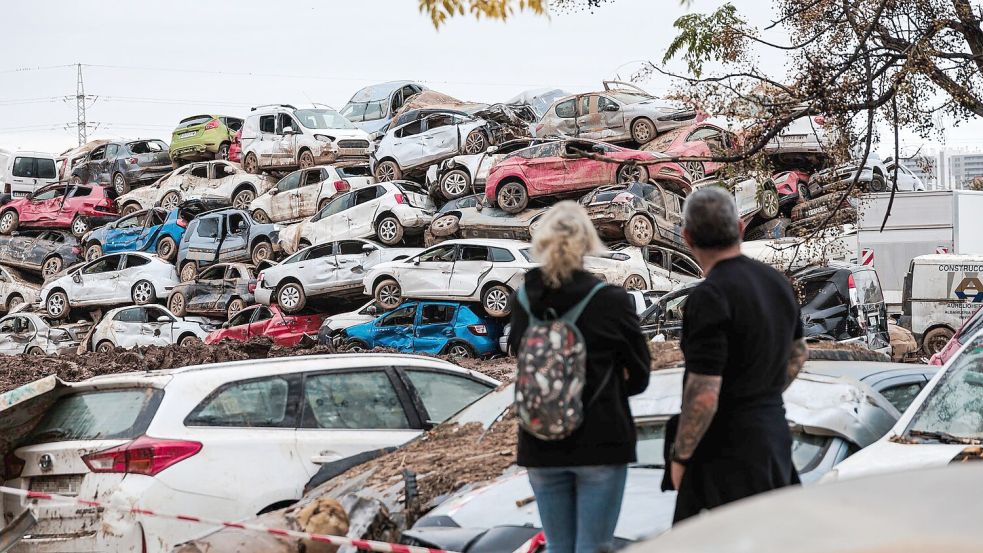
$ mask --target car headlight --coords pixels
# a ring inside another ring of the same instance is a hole
[[[314,137],[317,140],[323,142],[334,142],[335,138],[331,136],[327,135],[319,134],[315,134]]]
[[[64,342],[71,341],[72,337],[70,333],[66,330],[62,329],[52,329],[49,335],[50,339],[55,342]]]

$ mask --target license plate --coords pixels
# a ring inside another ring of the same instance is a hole
[[[807,135],[783,135],[783,140],[790,142],[805,142],[807,139]]]
[[[188,132],[185,132],[178,135],[179,138],[188,138],[193,137],[197,135],[197,131],[192,131]]]
[[[55,476],[44,476],[32,477],[30,481],[30,490],[38,492],[72,496],[78,495],[82,483],[83,475],[59,475]]]

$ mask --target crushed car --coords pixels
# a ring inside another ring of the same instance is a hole
[[[413,81],[392,81],[364,87],[355,93],[340,111],[342,115],[361,129],[368,132],[375,132],[388,124],[404,104],[411,98],[428,89],[423,85]]]
[[[428,115],[388,130],[373,153],[370,162],[374,177],[380,181],[398,180],[425,173],[429,165],[458,154],[477,154],[485,151],[492,142],[488,121],[461,113],[440,112]]]
[[[0,265],[0,311],[8,313],[25,304],[32,305],[37,302],[40,284],[36,279],[32,279],[12,268]]]
[[[874,192],[883,192],[891,190],[894,171],[894,166],[872,154],[867,157],[866,163],[861,164],[861,160],[855,160],[819,171],[813,174],[808,184],[809,197],[816,198],[832,191],[842,191],[847,188],[856,180],[856,188],[863,191]],[[907,172],[901,171],[899,167],[899,177],[897,185],[899,191],[918,191],[925,190],[925,185],[920,179],[909,177]]]
[[[177,344],[183,346],[203,340],[216,325],[180,318],[163,307],[155,305],[120,307],[108,311],[92,330],[88,345],[94,352],[108,352],[118,347],[129,349],[140,346]]]
[[[659,242],[678,247],[686,247],[682,237],[682,197],[666,190],[660,184],[636,182],[631,184],[600,187],[586,195],[580,200],[601,237],[605,239],[626,240],[634,246],[646,246],[654,242]]]
[[[768,221],[777,218],[781,212],[781,199],[772,180],[754,175],[744,176],[721,179],[714,177],[709,177],[693,184],[693,190],[709,186],[722,186],[733,194],[737,205],[738,216],[746,222],[750,222],[756,218],[762,221]]]
[[[230,319],[243,309],[254,303],[254,292],[257,286],[255,266],[240,263],[218,263],[203,270],[192,279],[174,286],[166,302],[169,309],[176,317],[190,315],[216,316]]]
[[[373,299],[351,311],[334,314],[325,318],[318,332],[318,344],[323,345],[334,345],[334,338],[340,331],[352,326],[358,325],[370,322],[376,319],[381,312],[374,299]]]
[[[80,240],[85,253],[85,260],[91,261],[105,254],[132,251],[153,251],[161,258],[167,261],[174,261],[178,246],[189,223],[183,216],[180,209],[175,209],[169,212],[161,208],[153,208],[125,216],[86,234]]]
[[[92,326],[91,322],[85,321],[68,324],[61,324],[39,313],[22,311],[0,318],[0,355],[17,355],[21,354],[38,355],[58,355],[75,353]]]
[[[112,142],[95,148],[86,156],[85,160],[79,163],[72,169],[71,181],[76,184],[94,184],[111,186],[117,195],[122,195],[139,186],[151,183],[173,169],[168,144],[160,140],[139,140],[126,142]]]
[[[438,196],[448,201],[473,193],[483,191],[488,174],[492,166],[514,152],[547,141],[533,138],[520,138],[490,146],[486,151],[475,154],[466,154],[454,156],[439,163],[431,164],[427,169],[425,181],[431,195]]]
[[[0,234],[9,234],[21,228],[70,229],[74,236],[81,237],[91,229],[115,220],[119,217],[114,199],[115,195],[112,190],[99,185],[63,184],[59,183],[43,187],[26,197],[14,200],[0,207]]]
[[[284,314],[276,304],[268,305],[252,305],[240,311],[223,324],[221,328],[211,332],[204,340],[205,344],[215,344],[224,340],[247,341],[252,338],[265,336],[273,340],[274,344],[287,347],[314,341],[325,315],[308,309],[292,314]]]
[[[315,167],[299,170],[287,175],[273,186],[250,202],[247,208],[256,220],[263,223],[296,221],[312,216],[326,206],[328,202],[338,194],[375,183],[366,165],[354,165],[348,166],[336,165]]]
[[[641,148],[645,151],[659,152],[674,157],[688,156],[693,157],[706,157],[731,155],[737,152],[742,144],[738,135],[708,121],[702,121],[683,127],[677,128],[662,134]],[[720,162],[711,162],[688,161],[679,163],[688,173],[694,182],[714,174],[725,165]]]
[[[246,210],[225,208],[202,213],[189,223],[180,242],[175,263],[179,270],[179,274],[182,282],[191,281],[200,270],[217,263],[226,262],[250,262],[254,265],[259,265],[262,261],[273,259],[279,250],[278,225],[257,223]]]
[[[0,235],[0,264],[18,268],[48,278],[81,261],[81,250],[75,237],[67,232],[55,230],[23,230],[14,232],[9,235]]]
[[[449,238],[491,238],[530,241],[538,220],[546,212],[546,208],[532,208],[513,214],[489,205],[484,194],[476,194],[449,201],[438,211],[425,234],[425,244],[429,246]]]
[[[171,143],[169,147],[169,156],[174,163],[181,164],[191,161],[208,160],[228,160],[234,135],[242,128],[244,121],[240,118],[221,115],[213,115],[205,114],[192,116],[181,120],[172,133]]]

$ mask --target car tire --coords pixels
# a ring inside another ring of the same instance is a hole
[[[430,233],[435,237],[448,237],[457,233],[459,229],[459,216],[452,214],[447,214],[439,217],[432,221],[430,228]]]
[[[103,256],[103,249],[100,243],[94,243],[85,248],[84,259],[86,262],[95,260]]]
[[[648,171],[646,167],[638,165],[626,164],[621,166],[620,166],[617,172],[617,183],[647,182],[648,178]]]
[[[198,269],[196,264],[193,260],[182,264],[179,275],[181,282],[189,282],[193,280],[198,273]]]
[[[510,301],[512,293],[511,289],[504,285],[499,284],[490,287],[482,293],[481,300],[482,307],[489,316],[497,318],[505,317],[510,314]]]
[[[171,211],[174,209],[176,209],[181,202],[181,198],[180,194],[176,191],[172,191],[174,190],[168,192],[161,198],[160,203],[160,207],[167,211]]]
[[[77,216],[73,220],[71,224],[71,232],[76,238],[80,238],[84,236],[91,228],[91,226],[86,218],[81,216]]]
[[[300,169],[307,169],[314,166],[315,162],[314,157],[311,151],[306,149],[301,151],[298,159],[298,165]]]
[[[258,223],[263,224],[268,224],[273,223],[269,216],[263,209],[257,209],[252,212],[252,216],[254,220]]]
[[[45,305],[45,309],[50,316],[55,319],[61,319],[67,317],[71,309],[69,303],[67,295],[64,291],[59,290],[51,293],[46,300]]]
[[[173,237],[165,236],[158,240],[156,248],[157,255],[162,259],[168,262],[172,262],[176,256],[177,252],[177,244]]]
[[[15,210],[11,209],[0,215],[0,234],[8,235],[17,230],[19,223],[19,215]]]
[[[398,164],[392,160],[385,160],[378,164],[373,172],[377,181],[382,182],[400,180],[402,177],[402,172]]]
[[[373,292],[377,303],[385,310],[391,310],[401,305],[403,301],[401,288],[398,282],[393,279],[385,279],[376,286]]]
[[[390,246],[394,246],[400,243],[403,238],[405,230],[403,226],[395,216],[391,215],[387,215],[380,219],[376,227],[376,233],[379,240],[385,245]]]
[[[113,351],[116,347],[113,343],[108,340],[102,340],[97,346],[95,351],[99,353],[109,353]]]
[[[311,246],[312,244],[308,241],[305,239],[303,239],[298,242],[298,246],[297,251],[299,251],[307,248]]]
[[[760,217],[765,220],[771,220],[776,218],[780,213],[780,199],[776,190],[771,187],[765,187],[761,192],[761,208],[759,212]]]
[[[923,335],[922,342],[922,349],[924,354],[928,356],[932,356],[942,351],[954,335],[954,333],[950,328],[943,327],[933,329]]]
[[[41,269],[42,277],[46,279],[60,272],[64,266],[64,261],[60,256],[54,255],[44,260]]]
[[[272,259],[273,255],[273,248],[271,243],[265,240],[261,240],[255,244],[251,252],[251,258],[253,265],[258,265],[263,261]]]
[[[465,138],[463,152],[467,155],[473,155],[482,153],[488,148],[488,140],[485,134],[480,130],[474,130]]]
[[[120,216],[123,217],[138,212],[141,208],[139,204],[132,202],[125,204],[122,208],[120,212]]]
[[[701,162],[685,162],[680,163],[689,175],[691,182],[695,182],[705,178],[706,174],[705,165]]]
[[[643,117],[632,122],[630,132],[633,140],[640,145],[645,144],[657,137],[657,129],[652,121]]]
[[[230,143],[228,142],[221,143],[214,156],[214,160],[228,160],[229,154]]]
[[[19,306],[25,303],[25,299],[18,294],[12,294],[7,300],[6,309],[7,314]]]
[[[278,287],[275,297],[276,304],[286,313],[296,313],[302,310],[306,304],[306,295],[303,287],[300,283],[294,282],[289,282]]]
[[[187,347],[191,346],[195,344],[202,343],[202,340],[198,336],[192,335],[185,335],[179,339],[178,344],[181,347]]]
[[[453,200],[467,195],[471,188],[471,180],[469,174],[465,171],[461,169],[453,169],[440,177],[439,184],[441,195],[447,200]]]
[[[168,300],[167,305],[168,309],[177,317],[183,317],[187,315],[187,301],[183,293],[174,291]]]
[[[473,349],[469,344],[462,342],[452,342],[447,345],[444,351],[445,355],[453,359],[467,359],[477,357]]]
[[[78,175],[72,175],[71,180],[72,184],[78,185],[83,184],[83,182],[82,178]]]
[[[640,247],[647,246],[654,240],[655,226],[649,218],[640,213],[636,213],[624,224],[624,233],[627,240],[631,245]]]
[[[511,214],[516,214],[521,212],[528,206],[529,200],[528,192],[523,184],[517,181],[508,181],[499,186],[496,195],[496,201],[499,208]]]
[[[647,288],[645,280],[641,275],[633,274],[628,277],[625,281],[623,285],[625,289],[630,291],[635,290],[644,290]]]
[[[232,207],[237,209],[246,210],[251,202],[255,199],[256,195],[252,189],[247,187],[237,191],[232,198]]]
[[[354,353],[365,352],[369,351],[370,349],[367,343],[362,340],[356,339],[347,339],[341,347],[341,351],[346,352],[350,352]]]
[[[319,212],[324,209],[333,198],[325,198],[320,201],[317,206],[317,212]]]
[[[134,284],[131,290],[131,298],[134,304],[139,305],[145,305],[155,303],[157,298],[153,284],[147,280],[140,280]]]
[[[122,173],[117,172],[113,176],[112,182],[113,188],[118,196],[122,196],[130,191],[130,187]]]
[[[44,350],[37,346],[33,346],[27,349],[27,354],[33,356],[42,356],[46,355]]]
[[[246,301],[240,298],[233,298],[229,303],[226,310],[226,314],[227,320],[231,320],[232,318],[246,307]]]
[[[870,182],[868,186],[869,191],[874,192],[884,192],[888,189],[886,180],[884,176],[878,173],[874,173]]]
[[[245,157],[242,164],[243,168],[247,173],[254,174],[259,174],[260,170],[257,157],[254,153],[250,152]]]

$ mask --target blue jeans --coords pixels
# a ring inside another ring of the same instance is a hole
[[[529,468],[527,473],[534,492],[547,541],[547,553],[595,553],[611,550],[615,528],[619,517],[627,473],[627,465],[603,465],[593,466]]]

